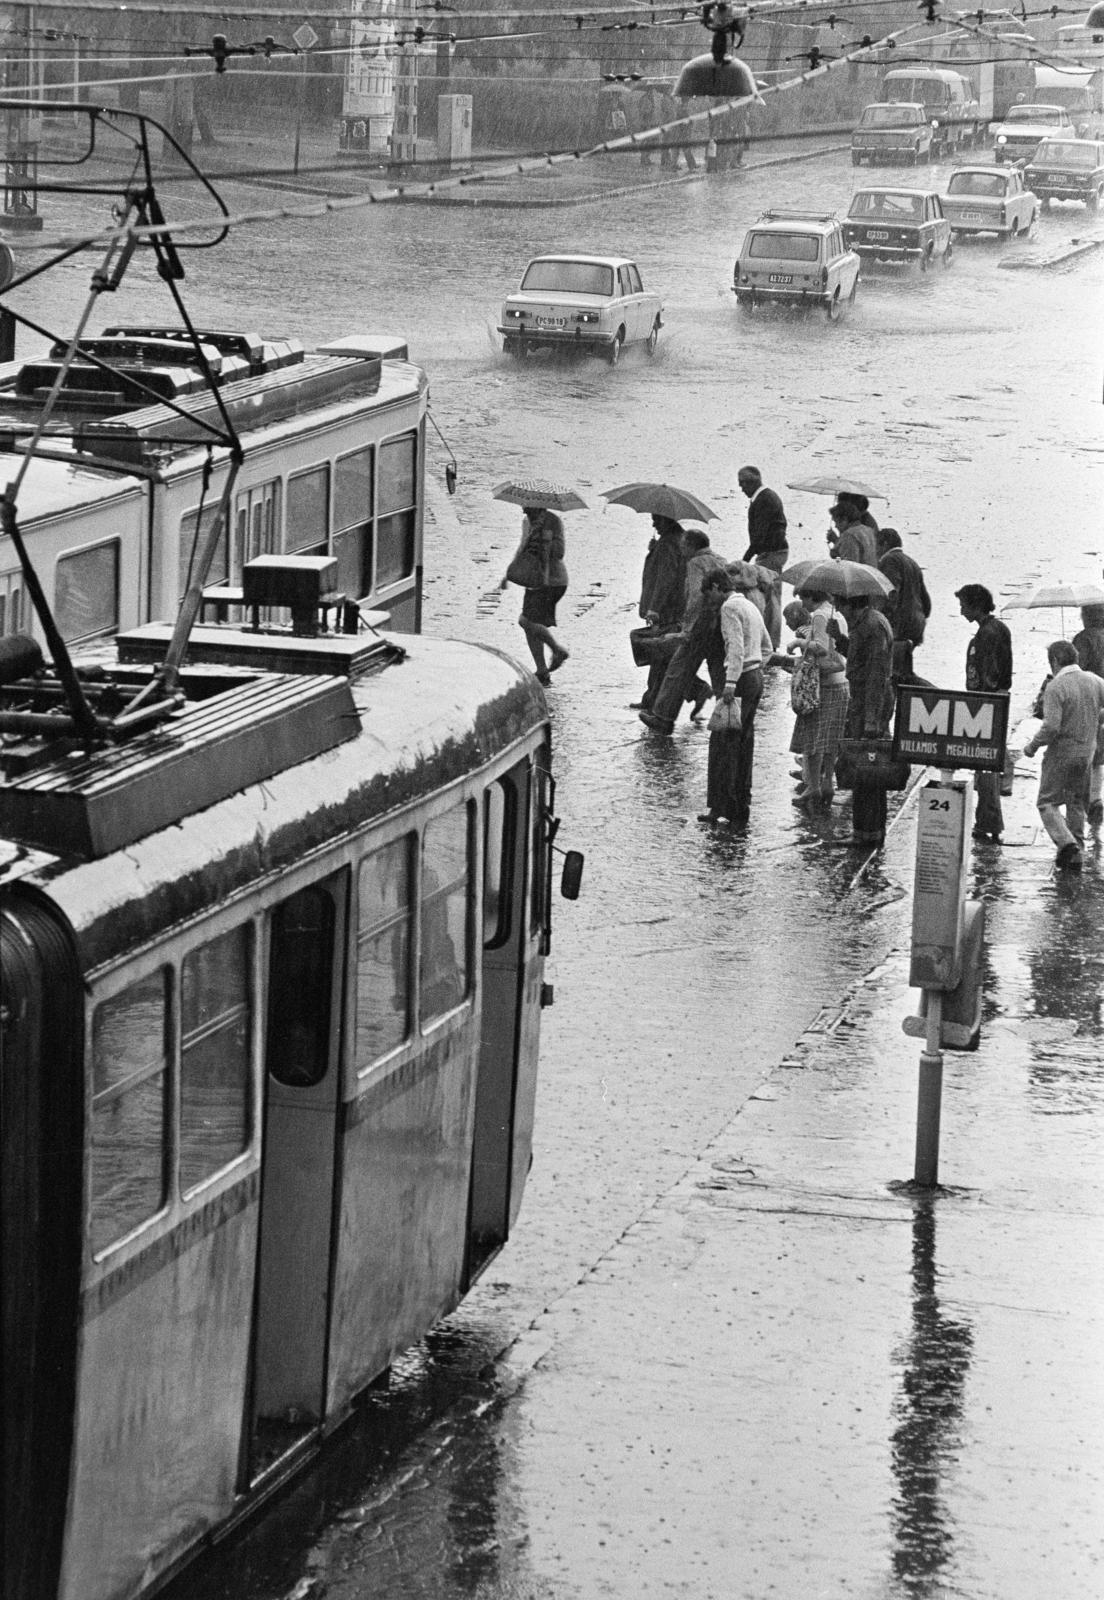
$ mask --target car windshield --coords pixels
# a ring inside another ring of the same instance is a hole
[[[1011,123],[1027,123],[1039,125],[1055,126],[1061,123],[1063,114],[1061,107],[1047,106],[1029,106],[1014,106],[1009,109],[1007,121]]]
[[[555,260],[538,260],[531,263],[525,272],[521,285],[522,291],[534,291],[572,293],[612,296],[614,292],[614,272],[611,266],[598,262]]]
[[[849,213],[851,218],[872,218],[894,221],[918,220],[922,218],[923,196],[917,193],[860,192],[853,197]]]
[[[748,256],[754,259],[765,259],[801,262],[817,262],[819,255],[820,236],[797,233],[763,232],[752,234],[747,252]]]
[[[1043,141],[1036,153],[1036,163],[1042,162],[1059,164],[1066,167],[1081,167],[1092,169],[1098,165],[1098,160],[1096,147],[1055,141]]]
[[[861,127],[892,128],[913,126],[918,122],[925,120],[923,107],[917,104],[899,104],[895,105],[873,105],[865,108],[861,120]]]
[[[1006,189],[1007,180],[1004,174],[984,172],[960,172],[951,176],[948,188],[948,194],[993,197],[1003,197]]]

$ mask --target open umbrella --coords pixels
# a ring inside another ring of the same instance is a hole
[[[1064,609],[1098,605],[1104,606],[1104,588],[1097,584],[1087,582],[1073,585],[1054,585],[1044,586],[1027,598],[1018,598],[1008,601],[1002,609],[1059,609],[1061,632],[1065,635]]]
[[[560,511],[586,508],[586,503],[573,488],[538,478],[528,479],[516,478],[496,485],[492,492],[492,498],[524,507],[539,507]]]
[[[635,482],[606,491],[601,491],[602,497],[612,504],[624,505],[637,512],[663,516],[675,521],[687,520],[696,521],[717,520],[717,513],[692,493],[666,484]]]
[[[886,596],[893,591],[894,586],[888,578],[877,569],[861,563],[837,558],[820,560],[807,560],[796,563],[782,572],[782,580],[797,588],[817,590],[837,598],[854,598],[860,596]]]
[[[839,476],[822,476],[813,478],[791,481],[787,482],[787,487],[809,493],[828,495],[861,495],[869,499],[888,500],[888,495],[857,479]]]

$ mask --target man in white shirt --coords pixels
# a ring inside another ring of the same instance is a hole
[[[1053,642],[1047,651],[1052,675],[1043,692],[1043,723],[1023,750],[1028,757],[1045,746],[1036,806],[1045,829],[1058,847],[1057,867],[1074,872],[1081,871],[1086,812],[1089,802],[1092,763],[1104,713],[1104,680],[1077,665],[1077,652],[1072,642],[1064,639]]]
[[[725,685],[722,698],[725,703],[740,702],[741,724],[739,730],[711,732],[707,775],[707,810],[699,820],[745,824],[749,820],[754,752],[754,719],[763,688],[763,666],[769,659],[773,647],[761,612],[747,596],[759,588],[757,570],[747,562],[735,562],[727,570],[733,590],[721,608],[720,619],[725,652]]]

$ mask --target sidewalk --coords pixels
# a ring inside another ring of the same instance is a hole
[[[688,1600],[877,1600],[908,1596],[932,1600],[1100,1600],[1104,1488],[1104,1196],[1104,864],[1095,838],[1081,878],[1053,874],[1053,849],[1034,813],[1037,767],[1023,763],[1006,810],[1005,846],[976,852],[972,877],[988,909],[984,1028],[978,1052],[945,1056],[941,1189],[910,1194],[919,1042],[900,1030],[918,997],[907,989],[911,894],[882,907],[890,952],[773,1070],[718,1140],[573,1291],[549,1309],[505,1358],[509,1370],[525,1372],[508,1435],[519,1481],[536,1480],[520,1511],[528,1571],[560,1570],[579,1594],[688,1596]],[[883,870],[907,890],[911,885],[915,811],[891,830]]]

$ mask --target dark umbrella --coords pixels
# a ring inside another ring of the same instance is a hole
[[[528,479],[513,479],[496,485],[492,492],[492,498],[524,507],[539,507],[560,511],[586,508],[586,503],[573,488],[538,478]]]
[[[609,503],[622,505],[641,513],[663,516],[675,521],[687,520],[696,521],[717,520],[717,513],[692,493],[666,484],[637,482],[600,492]]]

